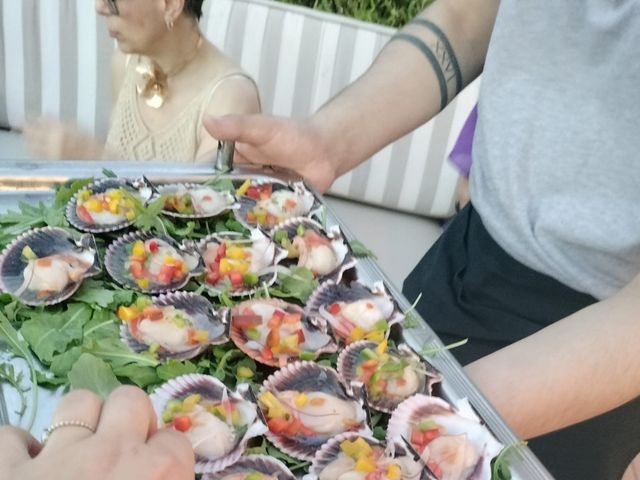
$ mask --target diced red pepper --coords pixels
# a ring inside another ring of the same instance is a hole
[[[214,285],[218,283],[220,280],[220,275],[218,271],[212,271],[207,274],[206,280],[210,285]]]
[[[143,263],[138,261],[131,261],[130,264],[130,272],[134,279],[138,279],[143,277]]]
[[[149,251],[154,254],[158,252],[159,248],[158,243],[155,241],[150,241],[148,247],[149,245]]]
[[[239,287],[243,285],[243,275],[241,272],[237,271],[230,271],[228,275],[230,281],[233,287]]]
[[[329,313],[333,315],[337,315],[341,310],[341,308],[339,304],[337,303],[333,303],[327,309]]]
[[[159,320],[163,318],[163,313],[161,309],[157,307],[149,306],[150,307],[146,307],[143,311],[143,318],[149,319],[150,320],[155,321]]]
[[[158,283],[165,285],[171,283],[174,275],[174,265],[166,265],[166,264],[162,266],[158,275]]]
[[[287,430],[289,423],[285,418],[279,417],[274,418],[270,419],[266,422],[270,431],[276,434],[280,434]]]
[[[173,428],[181,432],[186,432],[191,428],[192,424],[190,417],[186,416],[181,416],[173,418],[172,424]]]

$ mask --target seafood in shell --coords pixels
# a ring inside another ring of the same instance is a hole
[[[262,435],[268,429],[262,422],[256,405],[251,400],[252,395],[247,384],[240,385],[237,391],[232,391],[216,378],[198,374],[188,374],[174,378],[155,390],[151,396],[152,403],[157,414],[160,428],[173,428],[186,434],[193,446],[196,459],[195,473],[212,473],[220,471],[237,461],[243,453],[250,439]]]
[[[202,260],[198,253],[196,245],[192,242],[187,242],[183,245],[178,244],[174,239],[166,235],[157,235],[150,232],[137,231],[129,233],[121,237],[109,246],[105,258],[105,266],[112,278],[122,286],[146,293],[161,293],[180,289],[185,286],[192,277],[199,275],[203,271]]]
[[[188,292],[176,292],[161,295],[157,297],[140,297],[131,305],[118,307],[117,315],[123,322],[120,329],[122,340],[134,351],[138,353],[148,351],[161,359],[172,358],[183,360],[192,358],[198,355],[210,345],[222,344],[228,341],[224,316],[215,312],[211,303],[203,296]]]
[[[388,445],[370,436],[349,432],[334,437],[322,446],[317,452],[307,475],[302,478],[306,480],[367,480],[373,478],[380,480],[426,480],[430,478],[421,461],[418,459],[401,444],[395,443]]]
[[[68,231],[60,228],[45,227],[28,231],[18,237],[7,246],[0,257],[0,289],[17,297],[22,303],[33,306],[57,304],[72,296],[78,289],[85,278],[97,275],[101,271],[94,238],[89,234],[83,235],[79,241],[75,241]]]
[[[296,458],[310,461],[318,448],[333,436],[349,431],[370,434],[367,413],[363,406],[364,391],[359,395],[350,394],[340,380],[335,370],[312,362],[302,361],[287,365],[266,379],[259,393],[258,402],[266,419],[269,430],[267,436],[271,442],[283,451]]]
[[[178,184],[168,184],[156,186],[158,194],[164,197],[164,203],[163,214],[176,218],[191,219],[211,218],[227,212],[239,207],[232,193],[224,191],[219,191],[207,185],[188,183],[182,183]]]
[[[271,366],[283,366],[291,361],[307,357],[312,360],[316,355],[335,351],[337,347],[333,339],[322,325],[314,325],[305,316],[301,307],[278,299],[255,299],[236,304],[230,311],[230,336],[233,342],[244,352],[249,356],[259,362]]]
[[[417,393],[431,394],[433,384],[441,381],[442,377],[440,373],[405,344],[401,344],[396,348],[388,348],[386,340],[379,344],[368,341],[359,341],[352,344],[340,353],[337,363],[337,371],[347,386],[356,381],[363,384],[367,391],[367,401],[369,406],[377,410],[390,413],[405,399]]]
[[[124,229],[132,225],[135,219],[134,197],[143,202],[151,197],[151,188],[145,178],[129,181],[130,180],[109,178],[97,181],[79,190],[72,198],[67,205],[66,216],[70,224],[82,231],[94,233],[100,233],[111,232]]]
[[[358,282],[353,282],[348,286],[329,279],[319,286],[311,295],[304,310],[312,318],[321,317],[329,323],[336,336],[347,345],[358,340],[367,340],[379,343],[388,337],[390,327],[402,321],[404,316],[391,296],[387,294],[381,282],[376,283],[371,289]]]
[[[247,180],[238,190],[239,194],[240,208],[236,214],[238,220],[249,228],[257,226],[273,227],[286,220],[297,217],[309,217],[320,208],[320,204],[315,197],[305,186],[301,181],[290,184],[275,181]]]
[[[268,234],[280,246],[288,251],[288,258],[298,266],[308,268],[319,281],[332,279],[339,283],[345,271],[355,267],[356,262],[338,226],[332,226],[325,231],[320,224],[310,219],[297,217],[287,220],[273,228]]]
[[[276,459],[265,455],[253,455],[242,456],[237,462],[221,471],[213,474],[204,475],[201,480],[296,480],[296,478],[283,463]]]
[[[272,240],[256,228],[250,231],[250,238],[246,238],[241,234],[234,232],[223,232],[210,235],[199,242],[198,246],[206,267],[205,284],[212,293],[217,294],[224,291],[231,296],[239,296],[250,295],[265,285],[270,286],[276,281],[277,272],[273,267],[287,256],[287,252],[275,245]]]
[[[503,445],[496,440],[486,426],[482,424],[466,399],[462,399],[453,406],[439,398],[416,394],[402,402],[393,413],[389,422],[387,432],[387,441],[398,441],[403,438],[407,440],[436,479],[487,480],[491,478],[491,460],[502,450]]]

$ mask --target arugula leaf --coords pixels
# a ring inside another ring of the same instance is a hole
[[[116,291],[110,289],[104,288],[102,281],[90,279],[86,279],[83,283],[79,290],[74,294],[73,301],[80,302],[90,305],[96,305],[103,308],[107,308],[113,304],[116,293]]]
[[[353,254],[357,258],[371,257],[377,259],[376,255],[370,250],[360,241],[354,239],[354,240],[349,241],[349,245]]]
[[[314,289],[318,286],[318,282],[314,279],[313,274],[310,270],[304,267],[295,267],[291,269],[289,274],[285,273],[279,273],[276,285],[281,288],[270,287],[269,292],[270,294],[277,297],[294,298],[304,303],[308,300]]]
[[[60,354],[53,357],[50,367],[51,372],[57,377],[59,377],[63,380],[82,354],[82,350],[80,346],[75,346]]]
[[[122,378],[126,378],[135,383],[138,387],[142,388],[159,383],[160,379],[155,369],[152,367],[130,364],[122,367],[114,368],[113,370],[116,376]]]
[[[32,385],[31,386],[31,413],[27,425],[27,430],[31,430],[35,420],[38,401],[37,376],[37,371],[35,361],[28,347],[28,345],[19,335],[17,331],[13,327],[5,316],[0,311],[0,341],[6,343],[9,351],[15,355],[22,358],[26,361],[30,371]]]
[[[92,338],[86,338],[83,347],[83,351],[108,362],[115,369],[131,364],[135,364],[141,366],[147,366],[156,367],[159,363],[154,357],[147,353],[138,354],[133,352],[117,338],[111,338],[107,337],[98,339]]]
[[[198,371],[198,367],[190,361],[181,362],[174,359],[169,359],[156,369],[159,378],[166,381],[185,374],[195,373]]]
[[[27,402],[26,393],[29,389],[22,386],[23,378],[22,372],[16,373],[12,364],[6,364],[0,364],[0,383],[5,382],[12,386],[18,393],[20,400],[20,407],[14,412],[21,417],[27,409]]]
[[[95,180],[92,178],[86,178],[84,179],[78,179],[66,185],[63,185],[58,188],[55,196],[52,209],[57,209],[66,208],[67,204],[77,192]]]
[[[161,196],[151,202],[145,206],[139,199],[132,195],[129,197],[133,199],[135,216],[134,226],[142,230],[149,230],[160,231],[163,233],[167,234],[167,230],[160,215],[164,207],[165,201],[164,196]]]
[[[88,305],[80,303],[74,303],[69,305],[66,311],[55,313],[49,311],[35,312],[31,315],[31,319],[24,322],[20,330],[23,336],[39,359],[47,364],[51,363],[54,354],[62,352],[75,340],[81,340],[83,336],[83,326],[91,319],[92,311]]]
[[[69,381],[72,389],[87,389],[94,392],[104,398],[105,398],[116,388],[121,385],[117,379],[111,367],[104,361],[88,353],[83,353],[68,374]]]
[[[84,338],[103,338],[108,337],[115,338],[119,336],[119,329],[120,323],[115,316],[114,313],[108,310],[96,310],[93,314],[92,318],[84,327]]]

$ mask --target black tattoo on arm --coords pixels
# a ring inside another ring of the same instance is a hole
[[[433,41],[427,42],[417,36],[402,32],[398,33],[392,37],[391,41],[400,40],[410,43],[420,50],[420,51],[430,63],[436,75],[440,89],[441,97],[441,110],[462,90],[463,82],[460,67],[452,47],[444,32],[436,25],[427,19],[417,18],[410,23],[426,28],[432,32],[435,37]]]

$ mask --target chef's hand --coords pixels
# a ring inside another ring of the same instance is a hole
[[[194,478],[194,454],[189,441],[183,434],[171,429],[156,430],[157,420],[148,396],[141,390],[134,387],[124,386],[117,389],[103,402],[101,398],[91,392],[80,390],[72,391],[63,398],[58,406],[51,424],[53,429],[44,446],[23,430],[12,427],[0,427],[0,479],[38,480],[42,479],[55,480],[183,480]]]

